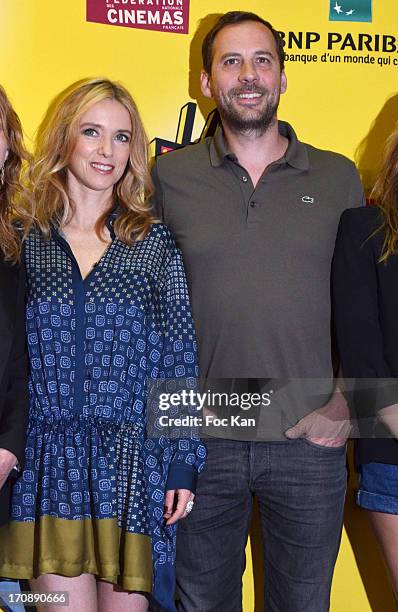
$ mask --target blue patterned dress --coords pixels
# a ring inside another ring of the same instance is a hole
[[[3,576],[27,578],[49,572],[73,576],[86,572],[136,591],[152,591],[162,610],[173,610],[175,539],[175,527],[164,527],[163,511],[165,488],[194,488],[195,477],[204,467],[205,448],[195,436],[171,440],[163,435],[147,437],[146,428],[146,404],[148,379],[184,379],[193,382],[197,375],[196,342],[182,260],[169,231],[163,224],[154,224],[145,239],[129,247],[114,236],[110,218],[112,243],[85,280],[67,243],[54,228],[50,237],[46,239],[34,230],[27,239],[25,253],[28,283],[27,328],[31,368],[30,391],[30,413],[25,465],[22,476],[14,486],[12,501],[12,523],[0,532],[0,572]]]

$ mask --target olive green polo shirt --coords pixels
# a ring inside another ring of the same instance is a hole
[[[315,378],[332,376],[331,343],[330,268],[339,218],[344,209],[363,205],[363,191],[354,164],[342,155],[317,149],[298,140],[291,126],[279,121],[279,131],[290,140],[285,156],[267,167],[255,188],[248,173],[228,149],[221,129],[211,138],[157,158],[153,170],[156,209],[160,217],[170,228],[182,252],[190,291],[199,347],[199,360],[202,376],[213,378]]]

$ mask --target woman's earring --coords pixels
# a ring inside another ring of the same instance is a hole
[[[4,184],[5,177],[4,162],[2,166],[1,165],[0,176],[0,183],[2,187]]]

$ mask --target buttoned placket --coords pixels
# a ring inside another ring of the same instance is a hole
[[[227,161],[234,175],[237,179],[243,200],[243,208],[247,225],[256,224],[263,216],[261,209],[264,208],[263,198],[260,193],[260,190],[264,190],[267,179],[267,175],[271,172],[277,171],[281,165],[285,163],[284,159],[279,160],[271,164],[266,168],[255,187],[248,172],[234,159],[228,158]],[[259,214],[261,211],[261,217]]]
[[[85,378],[85,344],[86,340],[85,331],[85,310],[86,292],[90,281],[97,268],[99,262],[93,268],[85,278],[82,277],[78,263],[68,242],[54,226],[52,229],[52,236],[62,250],[70,257],[72,264],[72,285],[74,297],[75,315],[75,373],[73,403],[73,412],[81,415],[85,396],[84,386]],[[106,224],[110,230],[112,241],[104,253],[99,261],[102,261],[108,254],[111,247],[114,241],[113,225],[112,220]]]

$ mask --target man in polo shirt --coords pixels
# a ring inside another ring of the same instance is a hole
[[[279,96],[287,90],[282,42],[270,24],[252,13],[232,12],[221,17],[203,41],[202,93],[216,102],[222,125],[215,137],[158,158],[153,169],[156,207],[159,215],[171,229],[183,254],[190,289],[197,332],[201,375],[209,379],[249,379],[249,388],[255,378],[260,388],[268,378],[333,380],[330,329],[330,266],[339,217],[343,209],[363,204],[362,188],[353,163],[342,156],[301,143],[290,125],[276,120]],[[179,610],[189,612],[237,612],[242,610],[241,587],[253,495],[258,499],[264,548],[266,610],[270,612],[322,612],[328,610],[332,575],[340,540],[345,491],[345,431],[335,427],[335,421],[345,423],[347,408],[337,393],[317,404],[302,406],[303,418],[292,420],[292,414],[280,419],[281,438],[243,440],[233,436],[207,439],[208,455],[207,467],[199,478],[194,511],[179,525],[177,551],[177,579],[180,597]],[[262,407],[260,417],[269,415],[272,411]],[[318,428],[320,415],[327,428]]]

